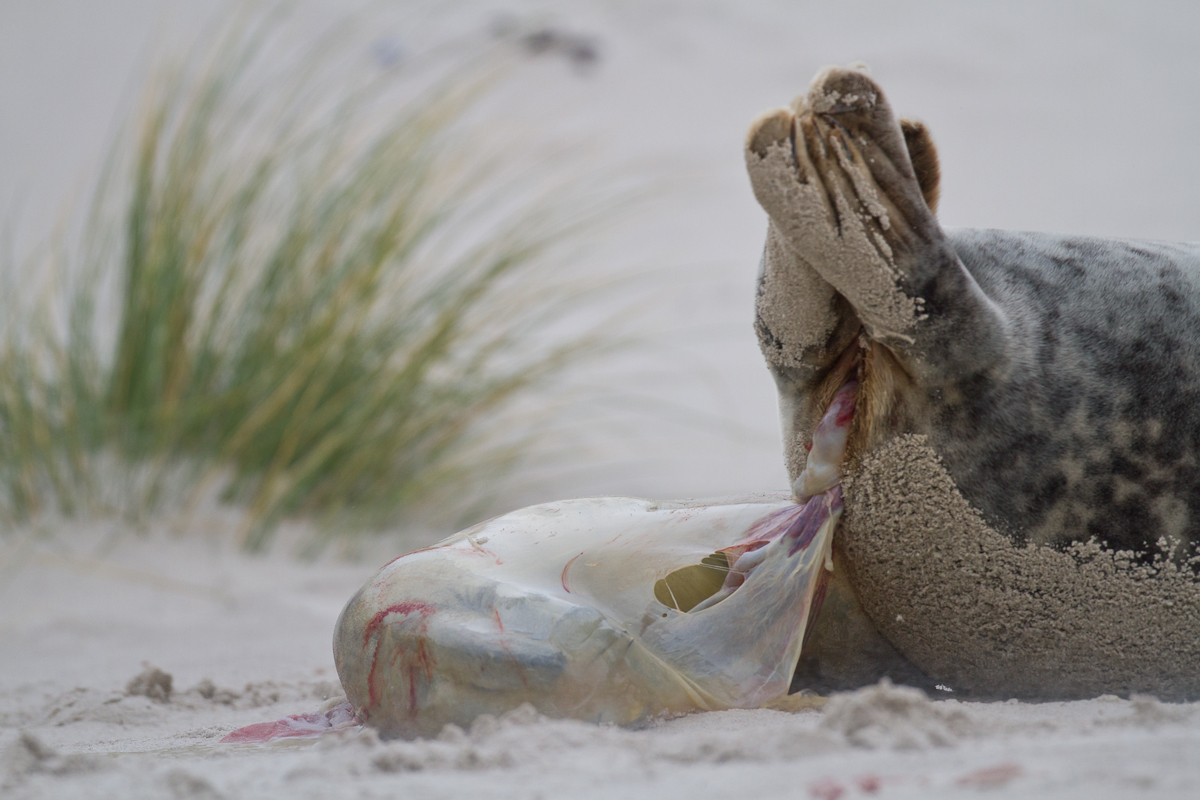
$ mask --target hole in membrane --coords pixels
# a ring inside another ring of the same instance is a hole
[[[686,566],[672,572],[655,583],[654,592],[656,599],[664,605],[685,613],[720,590],[730,569],[730,560],[724,552],[717,552],[703,558],[700,563]]]

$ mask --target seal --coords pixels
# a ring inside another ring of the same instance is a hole
[[[857,412],[843,468],[845,511],[835,548],[860,607],[884,638],[931,679],[977,695],[1068,697],[1145,692],[1176,698],[1200,696],[1200,586],[1196,578],[1200,537],[1200,246],[987,230],[944,230],[935,218],[940,173],[935,146],[925,125],[896,118],[884,93],[862,68],[831,67],[819,72],[807,94],[753,122],[744,152],[754,193],[769,219],[757,301],[756,329],[763,354],[777,384],[787,467],[799,496],[816,418],[848,380],[858,380]]]

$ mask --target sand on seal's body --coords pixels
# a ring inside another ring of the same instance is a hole
[[[896,121],[882,91],[861,69],[828,68],[792,107],[764,114],[751,128],[745,154],[755,194],[770,219],[759,289],[757,332],[779,391],[787,465],[795,482],[805,467],[814,419],[831,393],[853,375],[862,382],[845,471],[846,515],[835,546],[863,610],[884,638],[932,679],[986,696],[1079,697],[1141,691],[1174,698],[1200,696],[1200,587],[1194,573],[1200,529],[1200,246],[991,231],[943,231],[934,216],[940,175],[932,140],[922,124]]]

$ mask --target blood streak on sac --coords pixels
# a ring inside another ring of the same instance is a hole
[[[503,634],[507,634],[500,616],[498,609],[492,609],[498,629],[502,635],[498,640],[499,645],[506,653],[523,685],[528,687],[528,681],[520,659],[513,655]],[[412,710],[415,712],[415,706]]]
[[[571,592],[568,583],[568,572],[571,566],[583,553],[581,553],[569,560],[562,570],[561,577],[561,583],[564,590],[569,593]]]
[[[384,623],[386,617],[392,614],[401,614],[407,617],[415,613],[419,615],[422,624],[437,611],[429,604],[418,601],[406,601],[388,607],[374,615],[364,628],[363,639],[363,648],[367,646],[374,635]],[[376,646],[367,680],[369,707],[373,708],[377,705],[379,698],[375,679],[378,666],[378,646]],[[427,677],[432,674],[432,661],[426,649],[423,636],[419,641],[416,650],[416,657]],[[416,672],[410,668],[409,672],[410,688],[410,704],[415,711],[416,705]],[[401,653],[397,652],[392,659],[393,665]]]
[[[426,680],[432,678],[434,662],[428,651],[426,644],[426,639],[422,636],[418,641],[416,648],[416,656],[415,663],[408,665],[409,693],[409,700],[410,712],[415,715],[418,706],[417,689],[417,670],[418,664]]]
[[[435,613],[435,609],[429,604],[418,601],[408,601],[393,605],[375,614],[365,627],[363,637],[364,648],[371,638],[383,623],[385,618],[393,613],[407,616],[415,612],[420,614],[422,619],[427,619]]]

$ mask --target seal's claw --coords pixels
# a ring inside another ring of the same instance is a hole
[[[807,96],[807,104],[814,114],[821,116],[831,116],[856,138],[861,136],[877,142],[888,159],[897,164],[908,164],[908,154],[897,120],[882,89],[861,69],[832,66],[824,69],[815,77]]]
[[[882,91],[868,76],[856,70],[832,68],[820,73],[809,93],[809,105],[814,108],[813,129],[827,158],[824,173],[830,176],[828,188],[845,200],[845,209],[869,229],[872,240],[886,261],[896,263],[895,251],[910,251],[934,238],[937,225],[926,204],[909,157],[903,132]],[[898,271],[903,274],[905,264],[895,264]],[[815,144],[810,138],[807,142],[810,148]]]

